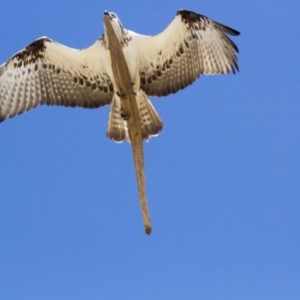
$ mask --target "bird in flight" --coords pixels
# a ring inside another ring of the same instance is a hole
[[[0,66],[0,122],[36,107],[41,104],[89,108],[96,108],[110,104],[111,108],[108,121],[107,136],[117,142],[129,140],[126,117],[122,111],[120,95],[113,74],[106,30],[89,48],[80,50],[69,48],[54,41],[47,37],[42,37],[36,40],[15,54]],[[138,106],[142,128],[142,135],[145,140],[160,133],[164,124],[147,96],[165,96],[183,89],[192,83],[203,74],[224,74],[235,73],[238,69],[237,58],[238,48],[227,35],[239,35],[238,31],[216,22],[204,16],[188,10],[179,10],[172,21],[164,31],[154,36],[147,36],[125,29],[115,13],[105,11],[103,15],[108,16],[122,48],[128,67]]]

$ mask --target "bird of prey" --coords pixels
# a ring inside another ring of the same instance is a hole
[[[122,112],[120,96],[113,75],[109,50],[108,39],[105,32],[89,47],[82,50],[72,49],[58,43],[47,37],[39,38],[17,53],[0,66],[0,122],[36,107],[41,104],[89,108],[97,108],[107,104],[111,105],[107,131],[107,136],[117,142],[129,139],[126,118]],[[108,16],[122,48],[129,70],[141,119],[143,139],[147,139],[158,134],[163,129],[163,123],[147,96],[164,96],[175,93],[191,84],[202,74],[227,74],[238,70],[237,58],[238,48],[227,35],[239,36],[239,32],[194,12],[186,10],[179,10],[172,21],[164,31],[154,36],[147,36],[125,29],[115,13],[105,11],[103,15]]]

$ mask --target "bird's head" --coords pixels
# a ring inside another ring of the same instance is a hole
[[[118,40],[122,43],[125,38],[127,34],[127,30],[125,30],[121,22],[118,17],[114,12],[110,12],[104,11],[104,16],[107,16],[109,19],[117,36]],[[105,29],[105,36],[106,34],[106,27]],[[105,28],[105,24],[104,22],[104,26]]]

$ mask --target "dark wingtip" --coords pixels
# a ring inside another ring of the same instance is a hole
[[[187,10],[183,9],[181,9],[177,11],[176,15],[180,15],[182,19],[183,20],[191,22],[195,22],[200,20],[200,18],[205,17],[192,11]]]
[[[204,16],[189,10],[182,9],[177,11],[176,15],[180,15],[183,21],[196,22],[200,20],[200,19],[204,19],[208,18]],[[224,25],[217,22],[213,21],[221,31],[230,35],[235,36],[240,35],[240,32],[236,30]]]
[[[36,57],[39,55],[41,56],[44,52],[46,48],[46,44],[47,42],[49,43],[53,42],[50,38],[46,37],[42,37],[37,39],[27,46],[22,50],[17,53],[13,56],[10,58],[13,59],[23,60],[25,59],[31,55],[35,57]]]
[[[237,36],[240,35],[240,32],[236,30],[224,25],[214,21],[214,22],[221,31],[225,33],[233,36]]]

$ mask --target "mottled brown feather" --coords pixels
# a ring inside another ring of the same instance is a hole
[[[78,64],[78,61],[71,61],[80,51],[67,48],[46,37],[35,41],[14,55],[6,62],[0,66],[0,122],[5,120],[8,116],[10,118],[36,107],[40,104],[90,108],[96,108],[110,103],[111,101],[114,89],[110,77],[105,74],[94,74],[91,79],[90,76],[94,73]],[[60,53],[61,50],[68,58],[58,56],[58,61],[55,60],[56,52]]]
[[[139,36],[141,43],[141,48],[147,46],[148,51],[152,51],[152,55],[147,52],[145,56],[141,53],[141,59],[142,63],[140,67],[141,87],[147,95],[156,96],[165,96],[171,93],[175,93],[191,84],[202,74],[227,74],[230,72],[234,73],[239,70],[237,62],[238,47],[225,35],[238,35],[239,32],[229,27],[213,21],[202,15],[185,10],[178,11],[174,19],[166,29],[159,35],[152,37]]]

